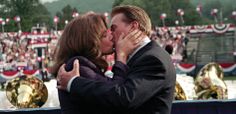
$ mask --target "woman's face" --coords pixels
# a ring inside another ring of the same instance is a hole
[[[114,45],[113,41],[113,37],[110,30],[108,28],[107,30],[102,32],[101,44],[100,48],[103,55],[106,55],[114,53],[113,52],[113,45]]]

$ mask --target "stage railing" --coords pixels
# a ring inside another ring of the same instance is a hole
[[[233,100],[198,100],[180,101],[174,101],[173,104],[171,114],[236,114],[236,99],[231,99]],[[56,108],[40,108],[26,109],[8,110],[0,110],[0,114],[60,114],[60,108],[58,107],[54,107]]]

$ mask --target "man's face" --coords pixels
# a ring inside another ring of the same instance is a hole
[[[127,35],[130,31],[132,27],[131,24],[129,24],[123,21],[124,17],[125,18],[124,14],[120,13],[115,15],[114,15],[112,19],[111,20],[111,30],[113,37],[114,41],[117,41],[121,34],[124,33],[124,35]]]

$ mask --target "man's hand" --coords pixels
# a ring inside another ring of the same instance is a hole
[[[58,89],[65,90],[67,89],[68,82],[69,82],[71,78],[72,80],[72,78],[77,76],[78,77],[80,76],[79,67],[79,61],[76,59],[73,64],[73,68],[72,71],[68,72],[65,70],[65,64],[62,65],[59,70],[57,76],[57,80],[59,84],[58,87]]]
[[[141,31],[137,29],[136,29],[125,36],[124,33],[121,34],[119,38],[118,40],[117,38],[116,45],[116,57],[117,61],[120,61],[124,63],[125,65],[127,60],[128,55],[132,53],[139,45],[140,47],[140,43],[142,40],[142,31]]]

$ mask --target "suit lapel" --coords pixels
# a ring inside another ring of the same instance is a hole
[[[155,44],[154,41],[152,41],[145,46],[135,53],[133,57],[127,62],[127,65],[130,67],[132,65],[136,58],[137,58],[143,54],[146,50],[148,50]]]

